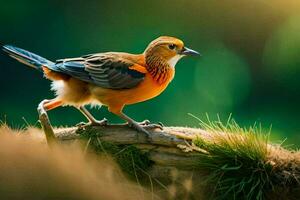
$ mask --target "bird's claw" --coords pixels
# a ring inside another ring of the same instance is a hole
[[[97,119],[97,121],[87,122],[88,123],[84,122],[81,122],[75,125],[78,127],[94,126],[104,126],[108,125],[108,121],[105,117],[104,119],[98,121]]]
[[[158,126],[159,125],[162,127],[164,127],[164,124],[162,122],[158,122]]]
[[[108,120],[105,118],[101,119],[103,120],[99,120],[92,122],[91,121],[91,126],[104,126],[108,125]]]
[[[146,128],[155,129],[153,128],[158,128],[162,130],[164,125],[163,126],[162,122],[158,122],[157,124],[151,124],[151,123],[150,121],[146,119],[147,120],[141,121],[143,122],[138,122],[138,124]]]
[[[158,128],[161,130],[163,130],[163,128],[162,124],[158,123],[159,124],[149,124],[142,127],[153,129]]]
[[[87,125],[87,123],[85,122],[80,122],[75,125],[77,127],[83,127]]]
[[[138,124],[142,126],[149,125],[150,123],[150,121],[146,119],[147,120],[141,121],[143,122],[138,122]]]

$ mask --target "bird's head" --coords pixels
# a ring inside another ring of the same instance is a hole
[[[164,61],[168,63],[171,67],[175,67],[176,64],[182,57],[190,55],[200,55],[198,52],[188,48],[184,46],[184,42],[179,39],[174,37],[166,36],[162,36],[154,40],[149,44],[144,53],[146,58],[146,62],[152,62],[156,60],[158,62]]]

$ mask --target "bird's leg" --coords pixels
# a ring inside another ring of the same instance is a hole
[[[44,100],[39,103],[37,110],[39,115],[39,119],[43,129],[46,136],[46,139],[49,145],[53,140],[54,142],[55,137],[53,129],[47,114],[47,111],[53,109],[62,105],[62,103],[61,101],[56,99],[51,99],[53,100]]]
[[[81,107],[78,107],[78,111],[79,109],[83,115],[87,118],[89,122],[87,123],[82,122],[76,125],[79,126],[83,126],[81,125],[85,126],[89,125],[96,126],[103,126],[107,125],[107,119],[105,118],[99,121],[100,120],[95,119],[91,113],[83,106],[79,106]]]
[[[62,101],[54,98],[55,99],[48,100],[46,99],[42,101],[39,105],[40,106],[41,106],[46,110],[44,111],[48,111],[56,108],[62,105]]]
[[[126,121],[127,121],[128,125],[133,128],[137,130],[146,134],[148,138],[150,138],[150,134],[149,133],[145,128],[149,128],[152,129],[156,128],[163,129],[163,127],[159,124],[150,124],[150,121],[148,120],[144,120],[144,121],[140,123],[135,121],[126,115],[122,112],[121,112],[117,114],[117,115]]]
[[[108,106],[108,110],[112,113],[113,113],[121,118],[126,121],[127,121],[129,127],[131,127],[140,132],[142,132],[146,135],[148,140],[151,140],[151,136],[150,133],[144,128],[157,128],[159,127],[156,125],[152,126],[148,120],[146,120],[140,124],[123,113],[122,110],[124,106],[125,105],[115,105],[111,104],[113,105]],[[162,128],[160,125],[159,128],[163,129]]]
[[[150,138],[150,136],[149,132],[145,129],[143,125],[141,125],[137,122],[126,115],[122,112],[118,112],[120,113],[114,113],[116,114],[120,117],[126,121],[127,121],[129,127],[131,127],[137,130],[137,131],[145,133],[148,138]]]

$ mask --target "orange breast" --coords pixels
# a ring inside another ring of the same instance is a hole
[[[96,99],[99,101],[103,104],[109,106],[120,106],[132,104],[140,102],[145,101],[154,97],[155,97],[164,91],[174,76],[174,70],[169,70],[167,76],[168,78],[164,82],[159,84],[159,83],[155,81],[149,73],[147,73],[144,80],[137,87],[129,89],[119,90],[106,89],[94,86],[91,86],[90,90],[92,95],[92,99]]]

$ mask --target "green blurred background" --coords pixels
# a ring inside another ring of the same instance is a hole
[[[121,1],[40,1],[36,0],[18,1],[13,0],[7,1],[1,0],[0,13],[0,43],[12,44],[36,53],[52,60],[68,57],[75,57],[90,53],[110,51],[142,52],[150,41],[161,35],[175,36],[181,38],[187,46],[199,51],[204,55],[200,58],[184,58],[176,65],[176,77],[163,94],[149,101],[126,107],[125,112],[137,120],[148,119],[155,122],[161,121],[166,125],[197,126],[197,121],[186,114],[191,113],[203,119],[207,112],[214,120],[218,113],[225,122],[231,112],[233,117],[242,126],[248,126],[258,122],[267,131],[272,124],[272,138],[275,142],[287,138],[286,144],[295,144],[296,148],[300,146],[300,106],[300,2],[296,0],[196,0],[192,1],[182,0],[163,0],[141,1],[137,0]],[[36,124],[37,120],[36,105],[45,98],[52,98],[53,94],[49,89],[50,82],[44,79],[39,72],[23,65],[1,53],[0,58],[1,75],[0,84],[1,89],[0,108],[1,119],[16,128],[26,124],[23,118],[30,124]],[[85,119],[75,108],[65,107],[49,112],[53,125],[73,125]],[[98,118],[106,117],[113,122],[121,122],[118,118],[112,115],[105,109],[93,110]]]

